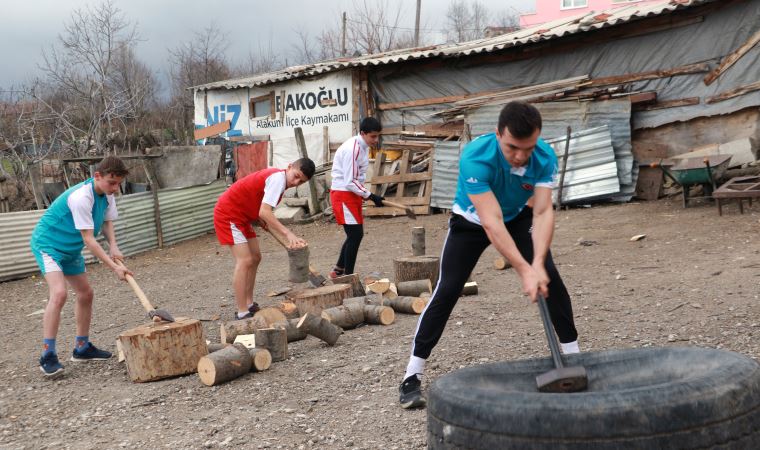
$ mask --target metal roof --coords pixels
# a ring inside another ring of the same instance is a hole
[[[512,33],[460,43],[437,45],[419,48],[403,49],[351,58],[343,58],[306,65],[295,66],[259,75],[214,82],[192,87],[199,90],[244,88],[260,86],[288,80],[313,76],[353,67],[381,66],[394,63],[438,57],[458,57],[492,52],[512,47],[556,39],[561,37],[622,24],[645,18],[667,14],[674,11],[713,2],[718,0],[668,0],[663,2],[644,5],[634,3],[627,6],[622,6],[599,12],[592,11],[582,14],[563,18],[522,29]]]

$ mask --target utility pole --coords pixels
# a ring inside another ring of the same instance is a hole
[[[345,57],[347,52],[346,49],[346,35],[347,17],[346,12],[342,12],[342,37],[341,56]]]
[[[419,39],[420,23],[421,1],[422,0],[417,0],[416,11],[415,26],[414,43],[415,47],[419,47]]]

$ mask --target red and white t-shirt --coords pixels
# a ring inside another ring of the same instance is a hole
[[[248,175],[232,184],[228,190],[220,196],[214,211],[215,217],[223,218],[236,222],[253,222],[259,218],[259,212],[262,202],[274,208],[278,205],[286,188],[286,176],[284,170],[275,168],[267,168]]]

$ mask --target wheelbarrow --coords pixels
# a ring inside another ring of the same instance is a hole
[[[704,157],[693,157],[680,159],[666,160],[661,159],[656,163],[652,163],[650,167],[659,167],[665,175],[682,188],[683,202],[684,209],[688,206],[689,199],[712,199],[712,193],[716,188],[716,180],[720,178],[725,172],[731,160],[731,155],[712,155]],[[691,186],[702,185],[705,196],[689,196]]]

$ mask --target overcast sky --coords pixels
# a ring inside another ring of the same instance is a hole
[[[341,11],[351,11],[354,0],[283,0],[279,1],[227,0],[210,1],[190,0],[115,0],[116,6],[124,12],[128,20],[136,22],[143,41],[137,47],[138,57],[152,68],[165,85],[166,80],[168,49],[175,48],[182,42],[191,38],[192,32],[213,24],[223,30],[230,40],[227,54],[232,65],[243,62],[250,49],[256,54],[259,42],[266,44],[271,40],[275,51],[293,64],[295,55],[294,46],[299,42],[294,30],[307,30],[313,37],[324,29],[338,23]],[[0,54],[3,58],[0,73],[0,88],[23,83],[37,75],[42,49],[56,43],[65,22],[69,21],[73,10],[96,4],[98,0],[1,0],[4,20],[0,29]],[[445,11],[449,3],[447,0],[422,0],[421,39],[428,43],[440,43],[442,38],[439,32],[445,24]],[[414,28],[416,0],[365,0],[371,4],[386,1],[393,5],[402,4],[402,20],[399,26]],[[514,11],[532,9],[534,2],[522,0],[479,0],[491,11],[512,9]]]

